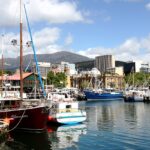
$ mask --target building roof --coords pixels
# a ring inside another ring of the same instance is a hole
[[[4,75],[3,77],[3,80],[11,80],[15,81],[20,80],[20,73],[19,75],[18,73],[13,75],[7,76]],[[23,73],[23,79],[24,79],[34,73]],[[2,80],[2,76],[0,76],[0,80]]]

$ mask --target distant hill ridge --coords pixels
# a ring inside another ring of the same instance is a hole
[[[92,60],[92,59],[85,56],[80,55],[75,53],[65,51],[62,51],[58,52],[50,54],[37,54],[38,63],[39,62],[49,62],[53,64],[59,63],[63,61],[71,63],[74,63],[83,61],[87,61]],[[7,58],[4,60],[6,65],[5,64],[5,69],[9,70],[13,70],[17,68],[19,68],[19,64],[20,58],[18,57],[16,58]],[[25,69],[29,64],[29,63],[34,61],[33,58],[33,54],[28,54],[23,57],[23,61],[24,67]]]

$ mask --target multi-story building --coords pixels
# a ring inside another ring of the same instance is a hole
[[[123,67],[124,74],[126,75],[131,73],[135,73],[136,71],[136,67],[135,62],[131,61],[127,62],[119,61],[115,61],[115,66],[118,67]]]
[[[88,71],[95,67],[95,60],[94,59],[92,60],[80,62],[77,62],[75,63],[76,69],[78,72],[78,73],[82,71]]]
[[[101,73],[97,71],[95,72],[95,70],[91,71],[86,71],[82,72],[79,74],[71,76],[70,81],[71,79],[70,84],[71,82],[71,87],[76,87],[82,89],[83,83],[87,83],[88,84],[86,85],[90,87],[85,87],[86,88],[96,88],[95,84],[96,84],[98,89],[98,87],[105,88],[110,88],[123,89],[124,87],[124,75],[120,75],[115,73],[109,73],[99,74]],[[94,73],[97,73],[95,74],[93,74],[93,72],[94,71]]]
[[[111,88],[120,89],[120,90],[124,89],[124,76],[123,75],[113,74],[109,74],[105,73],[107,74],[103,74],[102,79],[103,83],[103,87],[106,88]]]
[[[150,68],[149,63],[144,63],[146,64],[141,64],[140,72],[149,73],[150,73]]]
[[[124,74],[123,67],[116,67],[112,68],[107,68],[106,71],[108,73],[117,74],[123,76]]]
[[[54,72],[54,74],[62,72],[61,65],[59,64],[51,64],[51,68],[50,71]]]
[[[39,69],[42,77],[45,78],[47,77],[47,74],[50,69],[51,64],[47,62],[38,62]]]
[[[62,72],[64,72],[68,75],[78,74],[77,73],[77,72],[75,68],[75,64],[73,64],[66,62],[61,62],[60,66],[61,64],[61,68]]]
[[[103,55],[101,56],[97,56],[95,59],[95,66],[98,70],[99,68],[99,70],[102,74],[106,72],[107,68],[114,68],[115,66],[115,61],[114,56],[110,55]]]

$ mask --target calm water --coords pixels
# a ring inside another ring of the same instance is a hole
[[[87,121],[83,124],[72,126],[51,127],[49,126],[47,130],[43,133],[39,134],[33,133],[27,133],[17,132],[10,135],[14,139],[8,142],[4,145],[1,145],[1,149],[20,150],[18,149],[25,150],[31,149],[44,150],[50,149],[57,150],[82,150],[115,149],[125,149],[129,150],[136,149],[150,149],[150,104],[140,103],[125,103],[122,101],[117,101],[111,102],[81,102],[80,105],[86,108],[87,116]]]

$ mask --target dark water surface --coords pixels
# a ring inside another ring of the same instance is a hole
[[[150,104],[142,103],[125,103],[122,101],[111,101],[107,102],[81,102],[80,105],[86,109],[87,115],[87,120],[85,123],[72,126],[65,126],[55,127],[49,126],[45,132],[39,134],[35,133],[17,132],[11,134],[12,141],[7,142],[0,146],[0,149],[17,150],[21,149],[22,150],[52,150],[84,150],[88,150],[111,149],[123,149],[128,150],[137,149],[141,150],[150,149]]]

